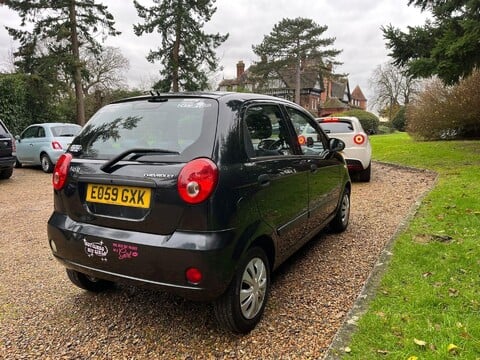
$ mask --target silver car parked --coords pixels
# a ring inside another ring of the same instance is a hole
[[[19,167],[25,165],[38,166],[39,164],[44,172],[49,173],[53,171],[54,166],[59,158],[66,150],[74,138],[81,131],[81,126],[76,124],[66,123],[44,123],[40,124],[34,124],[29,126],[22,132],[20,136],[16,135],[17,155],[17,161],[16,166]]]

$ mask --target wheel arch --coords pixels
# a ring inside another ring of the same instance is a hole
[[[269,266],[271,271],[274,269],[275,259],[276,254],[274,242],[272,238],[266,235],[261,235],[254,240],[246,250],[247,251],[252,248],[257,247],[261,248],[265,253],[267,257],[269,262]]]

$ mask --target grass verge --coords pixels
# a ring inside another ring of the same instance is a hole
[[[375,160],[432,170],[439,174],[438,184],[425,198],[416,215],[405,231],[396,239],[390,264],[380,283],[375,297],[369,304],[368,311],[359,320],[357,329],[343,355],[344,359],[480,359],[480,141],[415,142],[407,134],[398,133],[393,135],[375,136],[371,138]]]

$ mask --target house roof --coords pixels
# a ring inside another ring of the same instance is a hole
[[[323,105],[321,107],[323,108],[338,109],[342,108],[343,109],[349,108],[349,106],[335,97],[330,97],[332,98],[327,99]]]
[[[357,85],[353,91],[351,95],[352,95],[352,99],[358,100],[361,101],[365,101],[367,100],[364,95],[359,86]]]
[[[320,72],[315,68],[311,67],[303,70],[300,77],[301,85],[300,87],[303,89],[312,89],[318,87],[323,91],[323,83]],[[296,88],[296,76],[295,71],[290,68],[288,69],[283,69],[279,71],[279,75],[285,84],[287,88]]]
[[[225,86],[241,86],[247,84],[251,84],[252,82],[249,77],[250,77],[250,69],[246,69],[239,78],[231,79],[224,79],[219,83],[218,87]]]

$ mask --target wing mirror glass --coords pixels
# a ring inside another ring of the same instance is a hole
[[[337,152],[341,151],[345,149],[345,145],[344,141],[335,138],[331,138],[329,141],[329,146],[331,151],[335,151]]]

